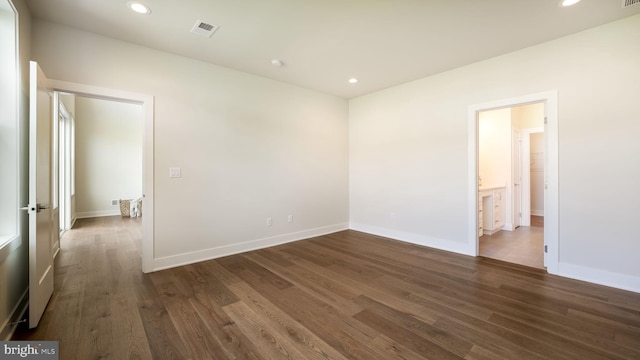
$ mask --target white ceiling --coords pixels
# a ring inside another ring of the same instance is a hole
[[[347,98],[358,96],[544,42],[612,21],[640,13],[640,4],[623,9],[620,0],[585,0],[569,8],[559,7],[559,0],[151,0],[143,0],[152,10],[152,15],[140,15],[132,12],[126,5],[127,0],[26,0],[34,18],[50,21],[161,50]],[[210,39],[189,32],[197,20],[221,26]],[[277,68],[270,64],[273,57],[282,60],[285,66]],[[353,86],[346,81],[351,77],[357,77],[360,81]]]

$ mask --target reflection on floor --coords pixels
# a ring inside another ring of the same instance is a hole
[[[543,232],[544,218],[539,216],[531,216],[531,227],[520,227],[513,231],[500,231],[492,235],[485,235],[480,237],[479,246],[479,250],[480,256],[487,257],[528,266],[539,268],[544,268],[543,250],[544,244]]]

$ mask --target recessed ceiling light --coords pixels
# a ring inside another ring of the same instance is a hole
[[[282,61],[278,59],[273,59],[272,58],[271,63],[274,67],[282,67],[284,65]]]
[[[561,2],[561,6],[566,7],[571,6],[576,4],[581,0],[564,0]]]
[[[356,84],[358,81],[358,79],[356,78],[351,78],[347,81],[351,84]]]
[[[140,2],[134,1],[129,1],[128,3],[127,1],[127,6],[132,10],[137,13],[146,15],[151,13],[151,9],[146,5]]]

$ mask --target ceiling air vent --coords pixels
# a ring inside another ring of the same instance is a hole
[[[640,0],[622,0],[622,8],[625,8],[640,4]]]
[[[212,36],[215,31],[219,28],[219,26],[206,23],[200,20],[198,20],[195,24],[191,30],[192,33],[200,35],[208,38]]]

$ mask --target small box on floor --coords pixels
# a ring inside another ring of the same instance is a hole
[[[119,200],[120,212],[122,217],[138,217],[142,216],[142,197],[137,199],[123,199]]]

